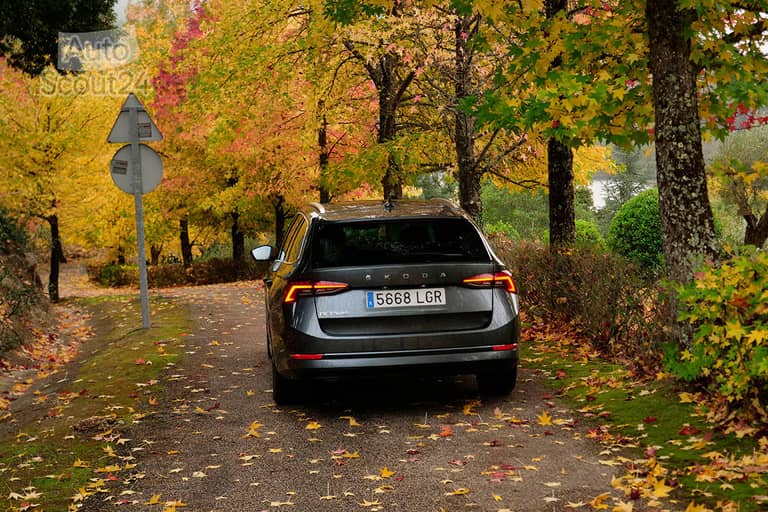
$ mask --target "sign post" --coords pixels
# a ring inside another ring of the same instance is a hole
[[[125,101],[109,135],[108,142],[128,142],[130,145],[123,146],[113,157],[110,167],[112,179],[121,190],[134,196],[137,235],[139,276],[143,329],[150,328],[150,318],[148,294],[148,283],[144,235],[144,225],[142,195],[151,191],[158,185],[162,177],[162,163],[158,155],[151,148],[139,143],[143,141],[162,141],[162,135],[150,118],[145,108],[132,92]]]

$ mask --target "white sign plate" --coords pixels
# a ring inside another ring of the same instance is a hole
[[[130,194],[134,194],[134,171],[131,162],[131,145],[125,145],[115,153],[110,165],[110,174],[115,184],[123,191]],[[152,148],[140,143],[141,174],[142,194],[150,192],[156,188],[162,179],[162,162],[160,157]]]
[[[163,137],[161,133],[146,111],[144,106],[132,92],[125,101],[108,137],[108,142],[131,142],[134,135],[131,125],[130,118],[130,109],[136,109],[139,141],[161,141]]]

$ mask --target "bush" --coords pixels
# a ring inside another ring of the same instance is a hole
[[[181,264],[172,264],[149,266],[147,270],[148,276],[148,283],[151,288],[157,288],[190,285],[203,285],[240,280],[258,279],[264,275],[266,268],[266,263],[246,260],[242,274],[238,275],[231,259],[214,258],[204,261],[196,261],[187,269]],[[93,264],[88,266],[88,272],[90,279],[104,286],[114,287],[133,286],[139,286],[138,267],[134,265],[119,265],[111,264]]]
[[[596,223],[589,221],[580,219],[576,219],[575,223],[576,233],[576,244],[579,246],[602,246],[604,242]]]
[[[718,267],[709,268],[697,274],[696,280],[679,289],[680,320],[690,323],[694,328],[691,345],[668,360],[669,369],[684,381],[696,381],[723,398],[729,411],[737,411],[768,422],[768,413],[764,410],[768,402],[768,281],[764,278],[768,273],[768,252],[755,251],[750,254],[734,257]]]
[[[28,242],[28,236],[25,230],[20,227],[15,219],[11,218],[5,210],[0,207],[0,250],[6,253],[13,247],[27,248]]]
[[[541,243],[513,242],[495,235],[491,239],[499,256],[505,261],[514,275],[519,287],[522,307],[527,314],[562,323],[574,322],[602,354],[609,356],[630,358],[636,366],[652,371],[660,364],[663,333],[658,313],[659,291],[638,266],[624,258],[613,256],[596,246],[586,246],[560,252],[552,251]]]
[[[658,193],[657,189],[649,189],[637,195],[631,199],[619,209],[610,226],[607,240],[608,246],[613,253],[626,257],[638,263],[642,268],[652,272],[657,272],[663,265],[663,248]]]
[[[484,231],[489,235],[501,234],[508,238],[513,239],[519,239],[519,234],[511,224],[507,222],[502,220],[498,220],[498,221],[487,223],[484,228]]]

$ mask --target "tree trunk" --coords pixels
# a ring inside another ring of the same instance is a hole
[[[549,139],[548,144],[548,171],[549,193],[549,213],[550,245],[553,249],[572,245],[575,241],[575,221],[573,161],[573,154],[571,148],[565,144],[555,139]]]
[[[397,132],[396,113],[399,105],[405,92],[415,76],[415,71],[410,71],[401,76],[401,57],[395,52],[389,52],[382,55],[376,60],[369,60],[364,54],[357,50],[355,43],[350,40],[345,40],[344,45],[351,53],[365,68],[369,77],[377,89],[379,102],[379,118],[377,138],[377,143],[385,143],[393,140]],[[394,156],[390,155],[388,159],[388,165],[381,182],[385,199],[397,199],[402,197],[403,191],[403,181],[399,167]],[[396,3],[392,14],[398,16]]]
[[[162,245],[158,246],[151,243],[150,250],[150,265],[155,266],[159,265],[159,261],[162,251],[163,247]]]
[[[50,266],[48,288],[49,298],[52,303],[56,303],[60,301],[59,288],[60,263],[66,263],[66,259],[64,255],[60,236],[58,216],[55,214],[45,218],[50,225],[51,241]]]
[[[692,279],[694,267],[698,259],[715,258],[718,252],[712,211],[709,201],[702,145],[696,82],[696,71],[690,60],[690,42],[687,35],[694,17],[694,12],[677,10],[677,3],[666,0],[647,0],[646,17],[649,35],[649,65],[653,77],[652,94],[655,117],[655,134],[657,173],[664,251],[667,277],[673,281],[686,282]]]
[[[324,178],[326,175],[330,157],[330,152],[327,143],[327,120],[325,115],[323,115],[321,124],[318,133],[319,161],[320,172],[319,199],[320,203],[328,203],[331,199],[330,194],[324,183]]]
[[[192,254],[192,246],[190,242],[188,216],[183,216],[179,222],[179,226],[180,240],[182,260],[184,268],[188,268],[191,266],[193,257]]]
[[[744,245],[753,245],[758,248],[762,248],[768,238],[768,205],[765,212],[759,220],[756,215],[752,214],[745,215],[746,225],[744,241]]]
[[[279,248],[282,244],[284,234],[285,224],[287,213],[284,208],[284,204],[285,200],[283,196],[278,194],[272,196],[272,202],[274,210],[275,220],[275,246]]]
[[[548,141],[548,170],[550,247],[554,249],[571,245],[575,242],[575,218],[573,172],[573,154],[571,148],[564,143],[553,138]],[[568,0],[545,0],[545,13],[548,20],[563,12],[567,11]],[[558,68],[563,60],[559,55],[551,63],[551,68]]]
[[[234,274],[235,278],[241,278],[244,274],[245,237],[239,225],[239,213],[235,212],[231,212],[232,221],[231,228],[232,250],[232,255]]]
[[[459,18],[454,27],[456,47],[455,52],[455,139],[454,143],[457,160],[458,172],[459,200],[460,204],[478,224],[482,225],[481,173],[478,168],[474,150],[475,134],[475,118],[458,107],[459,103],[472,94],[472,70],[473,50],[469,44],[470,37],[466,36],[472,32],[472,26],[480,21],[474,16],[466,15]]]
[[[379,90],[379,125],[377,143],[385,143],[394,139],[396,132],[396,110],[398,101],[396,97],[396,83],[392,80],[391,69],[384,68],[386,59],[382,59],[382,78]],[[399,166],[391,153],[388,158],[388,164],[381,181],[384,199],[401,199],[403,194],[403,186]]]

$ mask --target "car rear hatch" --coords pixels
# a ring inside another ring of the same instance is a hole
[[[450,265],[433,264],[402,266],[382,266],[371,268],[346,268],[341,271],[333,269],[317,271],[314,277],[320,281],[343,282],[349,287],[339,293],[315,296],[315,304],[320,327],[326,333],[338,336],[372,336],[422,333],[440,331],[444,332],[479,329],[487,326],[491,321],[493,306],[493,290],[489,288],[475,288],[463,282],[467,278],[492,273],[491,263],[466,263]]]
[[[481,329],[491,322],[493,311],[494,289],[482,281],[482,276],[493,276],[497,270],[484,242],[474,225],[464,218],[426,218],[375,219],[362,221],[321,223],[312,237],[311,269],[305,276],[312,282],[340,283],[337,289],[330,285],[328,294],[315,295],[316,312],[321,329],[331,336],[385,336]]]

